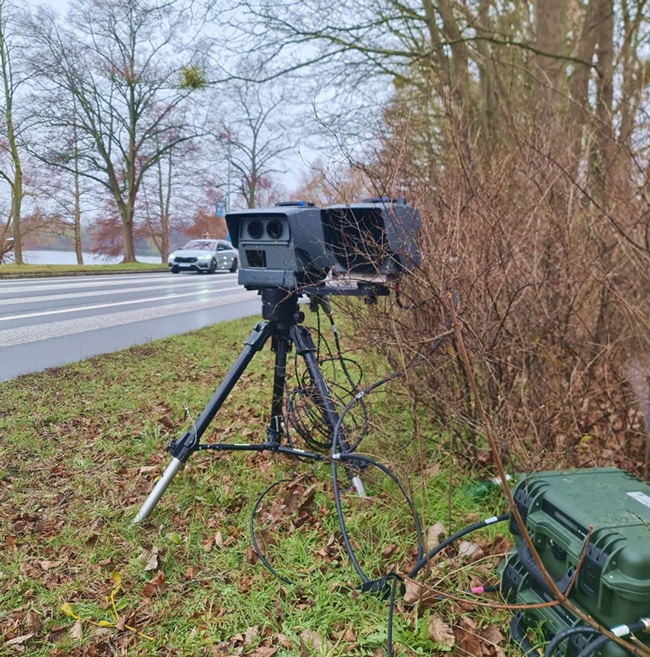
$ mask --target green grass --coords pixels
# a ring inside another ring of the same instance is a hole
[[[244,319],[0,383],[0,654],[56,657],[66,655],[218,655],[285,656],[385,654],[388,606],[384,599],[358,591],[361,582],[345,551],[334,504],[329,464],[293,460],[267,453],[200,452],[193,454],[145,523],[136,527],[129,524],[169,460],[164,446],[189,428],[236,357],[255,320]],[[503,509],[499,496],[476,500],[461,492],[470,481],[445,453],[442,440],[418,444],[399,395],[395,395],[391,414],[378,394],[377,419],[369,402],[372,431],[359,448],[393,469],[410,492],[426,527],[442,520],[449,532]],[[415,561],[415,533],[403,497],[390,479],[372,468],[362,475],[370,496],[364,500],[349,492],[342,474],[344,520],[361,567],[372,579],[392,571],[407,572]],[[263,442],[269,418],[273,355],[267,347],[257,355],[211,425],[202,442]],[[396,655],[431,654],[438,646],[426,634],[433,615],[454,626],[470,613],[475,623],[472,636],[506,621],[506,616],[450,601],[437,603],[431,608],[405,606],[398,598],[394,632]],[[495,582],[493,550],[504,550],[493,537],[506,529],[498,526],[469,539],[479,542],[486,555],[474,564],[463,564],[454,547],[439,557],[422,579],[452,593],[479,582]],[[255,536],[270,564],[285,581],[275,578],[256,558],[248,528],[255,503],[266,489],[254,519]],[[468,651],[460,641],[458,655]]]
[[[125,263],[98,265],[78,265],[74,264],[64,265],[32,265],[0,264],[0,278],[24,278],[81,275],[93,275],[111,273],[140,273],[144,271],[167,271],[167,266],[163,264],[147,263],[135,262],[137,263]]]

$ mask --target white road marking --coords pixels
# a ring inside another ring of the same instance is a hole
[[[133,300],[105,303],[91,304],[74,306],[65,308],[34,312],[23,312],[11,315],[4,315],[0,316],[0,322],[19,319],[23,319],[84,311],[145,303],[154,301],[169,300],[192,296],[211,295],[217,290],[206,289],[182,294],[178,293],[167,294],[154,297],[141,298]],[[226,288],[219,288],[218,292],[226,292],[236,290],[241,290],[241,286]],[[83,295],[65,295],[78,297]],[[16,299],[11,301],[16,304]]]
[[[91,317],[56,321],[47,324],[21,328],[0,330],[0,347],[8,347],[56,337],[68,336],[92,330],[112,327],[175,315],[180,315],[236,303],[255,300],[258,295],[254,292],[243,292],[222,298],[212,298],[196,302],[183,303],[170,307],[159,307],[104,314]]]

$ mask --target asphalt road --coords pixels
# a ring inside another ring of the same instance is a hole
[[[213,275],[185,274],[175,275],[164,273],[89,276],[36,279],[0,280],[0,381],[5,381],[24,374],[114,351],[171,335],[188,332],[220,321],[253,315],[252,324],[260,318],[261,304],[258,296],[237,284],[237,274],[221,273]]]

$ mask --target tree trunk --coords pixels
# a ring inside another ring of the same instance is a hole
[[[22,169],[19,162],[16,162],[16,168],[14,172],[14,179],[12,187],[12,198],[11,209],[13,233],[14,245],[13,243],[14,257],[14,263],[20,265],[24,264],[22,246],[21,217],[21,209],[23,192],[22,185]]]
[[[539,95],[538,106],[542,110],[543,121],[552,136],[560,135],[560,127],[564,122],[566,61],[562,57],[568,54],[567,41],[567,13],[566,0],[536,0],[535,4],[536,14],[536,45],[541,54],[536,57],[537,69],[537,86]]]
[[[136,262],[135,255],[135,249],[133,229],[133,211],[130,210],[130,217],[123,217],[123,245],[124,253],[122,262],[127,263],[131,263]]]
[[[13,180],[9,180],[9,176],[4,175],[11,187],[11,218],[14,243],[13,245],[15,264],[23,264],[21,223],[21,209],[23,194],[23,175],[18,147],[16,140],[16,132],[13,119],[13,107],[14,89],[12,80],[11,65],[9,53],[9,48],[6,37],[7,24],[3,12],[5,3],[0,3],[0,60],[3,90],[4,117],[6,125],[6,138],[8,142],[11,161],[13,168]]]
[[[74,179],[74,246],[77,264],[79,265],[83,265],[83,252],[81,234],[81,218],[80,195],[80,182],[78,173],[76,173]]]
[[[598,37],[597,60],[598,74],[596,96],[596,110],[595,114],[597,123],[596,131],[598,152],[596,166],[597,180],[600,187],[601,199],[605,210],[609,209],[610,187],[615,190],[616,182],[615,167],[616,147],[613,123],[613,79],[614,75],[613,58],[613,41],[614,21],[612,0],[598,0],[598,14],[597,29]]]

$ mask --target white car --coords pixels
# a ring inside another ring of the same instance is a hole
[[[196,239],[190,241],[181,248],[170,254],[168,260],[168,266],[170,271],[175,274],[184,271],[194,271],[202,273],[213,273],[218,270],[236,271],[238,266],[238,253],[231,243],[225,240],[209,239]]]

